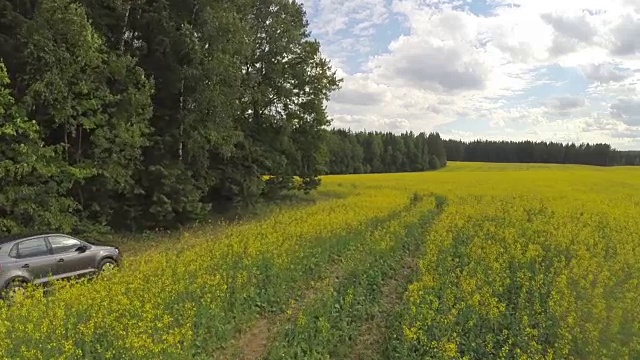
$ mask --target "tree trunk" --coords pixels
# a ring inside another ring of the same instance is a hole
[[[81,156],[82,150],[82,136],[83,130],[81,126],[79,124],[77,129],[78,133],[78,142],[75,159],[76,164],[80,163]]]
[[[180,121],[179,136],[178,153],[179,161],[182,162],[183,158],[183,143],[184,121],[183,111],[184,107],[184,89],[185,81],[183,78],[181,82],[180,95],[179,103],[180,115]]]
[[[120,50],[123,54],[124,50],[125,38],[129,21],[129,16],[131,7],[131,3],[130,2],[126,5],[125,18],[124,24],[121,36],[120,46]]]

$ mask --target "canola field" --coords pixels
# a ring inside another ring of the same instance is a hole
[[[325,176],[315,204],[277,209],[266,217],[242,223],[200,227],[180,234],[175,248],[163,247],[127,258],[121,270],[78,284],[59,283],[50,295],[38,290],[10,305],[0,303],[0,358],[11,359],[640,359],[640,176],[640,168],[601,168],[561,165],[451,163],[441,171],[427,173]]]

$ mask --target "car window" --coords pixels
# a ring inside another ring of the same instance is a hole
[[[75,251],[82,244],[77,240],[72,238],[61,236],[53,236],[49,237],[49,241],[52,247],[54,255],[56,254]]]
[[[18,245],[18,257],[23,258],[37,257],[38,256],[49,255],[49,250],[46,243],[44,238],[37,238],[20,242]]]

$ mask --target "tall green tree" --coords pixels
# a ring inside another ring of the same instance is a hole
[[[429,147],[427,134],[423,132],[420,132],[417,137],[416,140],[418,144],[420,164],[420,170],[429,170],[429,159],[430,151]]]
[[[310,191],[319,186],[319,175],[327,172],[331,150],[327,145],[329,120],[325,107],[329,94],[341,86],[328,61],[321,56],[319,43],[311,39],[302,5],[290,0],[161,0],[152,2],[141,0],[0,0],[0,49],[9,69],[10,93],[26,118],[35,120],[40,136],[66,166],[65,183],[59,187],[60,195],[77,205],[72,213],[76,229],[125,229],[132,230],[175,227],[205,218],[213,206],[251,204],[289,190]],[[344,145],[358,156],[365,157],[357,139],[347,138]],[[348,171],[364,171],[363,161],[348,157]],[[273,175],[266,182],[263,175]]]
[[[369,168],[371,173],[376,173],[383,172],[383,161],[384,145],[382,141],[382,137],[378,134],[372,132],[368,132],[364,138],[364,145],[363,143],[364,151],[364,160],[366,164]]]
[[[66,196],[77,174],[61,158],[61,149],[57,146],[45,145],[42,139],[42,131],[36,122],[27,119],[23,111],[16,105],[10,89],[8,76],[4,64],[0,62],[0,224],[0,233],[16,233],[25,231],[46,230],[70,231],[77,226],[77,219],[74,215],[79,205],[73,200]]]
[[[406,158],[404,171],[422,171],[419,149],[419,145],[413,132],[407,132],[409,133],[402,134],[401,137],[403,139],[406,152]]]
[[[243,133],[236,123],[238,115],[242,110],[239,100],[247,94],[242,85],[242,73],[245,60],[251,49],[247,24],[240,11],[244,11],[249,2],[239,1],[230,2],[211,0],[198,0],[188,1],[168,0],[156,2],[105,0],[84,0],[96,26],[109,40],[109,47],[114,50],[120,50],[136,58],[148,77],[155,79],[155,91],[153,95],[154,112],[151,122],[152,132],[144,156],[144,170],[140,172],[139,181],[141,191],[135,203],[139,204],[140,220],[144,227],[160,226],[168,228],[206,217],[212,203],[218,203],[226,189],[236,189],[235,184],[221,184],[235,173],[231,168],[238,162],[238,149],[242,149]]]
[[[106,0],[84,0],[96,26],[107,39],[111,49],[120,49],[137,58],[138,63],[155,82],[151,144],[145,152],[144,167],[139,180],[144,194],[136,201],[149,207],[144,223],[169,225],[185,223],[204,217],[211,204],[252,204],[262,195],[294,188],[293,176],[302,177],[300,189],[307,190],[317,184],[317,175],[323,172],[326,159],[323,129],[329,122],[323,106],[330,92],[337,88],[337,80],[328,63],[320,54],[318,43],[309,39],[304,11],[300,5],[290,1],[165,0],[157,2]],[[265,184],[262,175],[273,175],[272,180]]]
[[[139,168],[142,149],[148,143],[146,136],[149,131],[148,120],[151,114],[150,95],[153,87],[131,57],[110,51],[106,48],[100,35],[91,27],[82,6],[70,0],[52,0],[41,2],[33,19],[26,25],[23,37],[25,72],[20,78],[25,85],[25,96],[22,100],[29,112],[43,130],[47,144],[61,144],[66,148],[62,158],[80,175],[74,181],[71,195],[81,206],[80,216],[88,224],[109,225],[115,216],[122,213],[121,196],[135,191],[134,172]]]
[[[327,144],[330,155],[329,164],[330,174],[343,174],[376,172],[380,173],[399,172],[425,171],[431,169],[438,169],[446,165],[446,151],[438,133],[427,134],[422,132],[416,136],[411,131],[399,135],[389,132],[353,132],[340,129],[333,129],[330,133],[330,138]]]
[[[19,98],[24,94],[24,87],[17,75],[24,72],[24,44],[22,37],[26,26],[33,17],[36,11],[38,0],[0,0],[0,59],[5,65],[11,84],[12,93]]]
[[[433,132],[428,135],[427,140],[428,147],[430,156],[429,163],[431,169],[437,169],[446,166],[447,160],[446,152],[444,142],[441,138],[439,134]]]
[[[302,179],[301,190],[308,191],[319,185],[318,176],[325,171],[324,164],[327,157],[323,144],[327,138],[324,130],[330,123],[324,105],[329,98],[329,94],[339,88],[339,81],[327,60],[321,56],[319,43],[310,37],[303,7],[294,1],[280,0],[259,0],[252,3],[248,17],[254,46],[247,65],[245,76],[249,96],[243,104],[247,115],[242,122],[249,146],[262,153],[265,159],[258,171],[271,175],[283,182],[290,182],[295,175]]]

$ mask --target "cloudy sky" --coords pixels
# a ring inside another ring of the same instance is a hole
[[[407,130],[440,132],[445,138],[469,139],[525,139],[570,142],[607,142],[619,149],[640,149],[640,0],[303,0],[313,37],[320,40],[324,55],[328,57],[344,82],[341,90],[333,94],[328,109],[337,127],[400,132]]]

